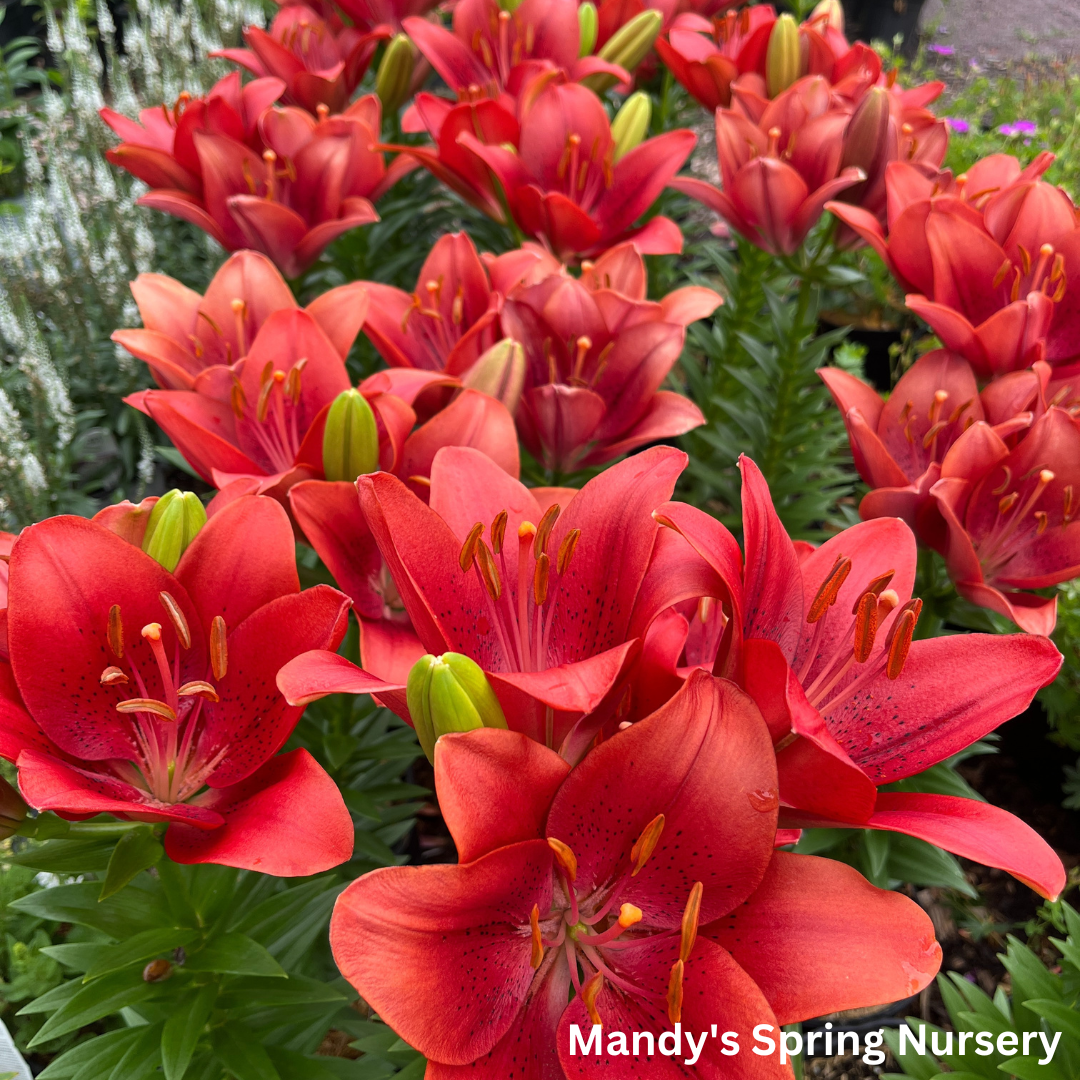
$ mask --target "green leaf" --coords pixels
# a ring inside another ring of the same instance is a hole
[[[19,1010],[16,1015],[29,1015],[54,1012],[65,1004],[78,992],[80,985],[79,980],[72,980],[55,987],[51,990],[33,1000]]]
[[[1002,1073],[1014,1077],[1018,1080],[1073,1080],[1064,1074],[1056,1061],[1044,1065],[1039,1063],[1039,1059],[1035,1057],[1014,1057],[1003,1062],[999,1067]]]
[[[158,984],[144,982],[139,973],[125,971],[106,976],[82,987],[48,1019],[29,1044],[31,1048],[92,1023],[127,1006],[133,1005],[159,992]]]
[[[327,1003],[345,1004],[349,997],[333,986],[310,978],[294,975],[285,981],[248,978],[231,982],[221,994],[218,1007],[228,1010],[248,1011],[283,1007],[317,1005]]]
[[[212,1012],[217,998],[218,986],[211,983],[181,1002],[166,1022],[161,1041],[161,1048],[165,1080],[182,1080],[196,1049],[199,1039]]]
[[[1059,1001],[1048,999],[1032,998],[1025,1002],[1025,1007],[1049,1021],[1052,1028],[1056,1030],[1061,1030],[1064,1035],[1080,1040],[1080,1013],[1075,1008],[1070,1008]]]
[[[215,1031],[213,1041],[214,1051],[219,1061],[239,1080],[282,1080],[269,1057],[265,1048],[241,1024],[231,1023]]]
[[[137,1029],[139,1036],[110,1074],[107,1080],[141,1080],[156,1073],[161,1064],[161,1039],[163,1024],[159,1023]]]
[[[81,838],[77,839],[55,839],[42,842],[31,842],[26,849],[6,858],[12,863],[51,873],[61,874],[99,872],[106,869],[115,843],[115,838]]]
[[[268,1052],[281,1080],[337,1080],[337,1074],[324,1066],[325,1059],[275,1047],[270,1047]]]
[[[104,1074],[122,1059],[127,1050],[140,1036],[139,1029],[122,1029],[91,1038],[79,1043],[56,1058],[38,1075],[38,1080],[71,1080],[76,1077],[93,1079]]]
[[[102,902],[122,889],[139,873],[155,865],[164,856],[164,848],[149,825],[139,827],[124,834],[116,844],[109,862],[99,898]]]
[[[117,939],[127,938],[134,933],[151,928],[172,925],[172,918],[163,902],[160,886],[149,876],[122,892],[99,904],[100,885],[96,882],[82,882],[40,890],[11,902],[10,908],[48,920],[74,923],[98,929]]]
[[[287,978],[286,972],[263,946],[244,934],[232,932],[211,940],[204,948],[188,957],[185,966],[188,971],[200,971],[249,976],[273,976]]]
[[[198,938],[198,932],[191,929],[165,928],[143,931],[118,944],[101,946],[101,956],[87,970],[83,981],[87,982],[141,961],[147,960],[190,944]]]
[[[888,876],[892,879],[924,886],[933,886],[952,889],[970,897],[976,897],[976,892],[964,876],[957,860],[950,854],[924,841],[901,834],[890,834],[891,840],[887,865]]]

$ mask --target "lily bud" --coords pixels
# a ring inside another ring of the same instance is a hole
[[[151,513],[142,544],[142,550],[171,573],[175,568],[184,552],[207,521],[206,511],[198,496],[193,493],[174,489],[159,498]]]
[[[522,0],[497,0],[500,9],[512,14],[521,4]]]
[[[783,14],[776,20],[770,35],[766,56],[766,86],[768,97],[774,98],[798,80],[801,68],[801,56],[799,26],[790,14]]]
[[[644,91],[637,91],[628,97],[614,118],[611,125],[612,136],[615,142],[614,158],[616,162],[641,143],[647,133],[651,119],[651,99]]]
[[[579,30],[580,34],[579,57],[584,57],[591,54],[595,46],[598,34],[598,16],[597,9],[592,0],[585,0],[578,8]]]
[[[855,110],[844,131],[841,161],[841,170],[852,166],[861,169],[871,181],[882,175],[888,162],[890,111],[890,96],[888,91],[881,87],[871,87]],[[865,185],[861,184],[843,193],[844,201],[856,199]]]
[[[620,66],[630,72],[640,64],[652,47],[663,25],[663,15],[654,8],[640,13],[618,30],[603,46],[597,55],[602,59]],[[614,75],[596,72],[580,81],[598,93],[603,93],[618,81]]]
[[[15,790],[7,781],[0,778],[0,840],[6,839],[14,834],[19,830],[26,818],[27,810],[27,805]]]
[[[505,338],[494,345],[478,358],[462,379],[462,386],[481,392],[502,402],[511,414],[515,412],[523,392],[526,369],[526,360],[522,345],[510,338]]]
[[[376,77],[376,93],[385,112],[394,112],[408,99],[415,62],[415,49],[407,35],[401,33],[393,37],[385,49]]]
[[[813,23],[820,19],[824,20],[830,28],[834,29],[843,34],[845,27],[845,22],[843,8],[840,0],[820,0],[813,10],[808,21]]]
[[[323,468],[325,479],[332,481],[354,481],[358,476],[376,471],[379,459],[379,443],[377,426],[373,410],[362,394],[355,388],[340,393],[330,407],[327,417],[323,441]]]
[[[421,746],[429,760],[434,762],[434,745],[440,736],[449,732],[463,732],[485,727],[507,729],[507,723],[499,702],[480,667],[465,655],[449,652],[438,657],[428,654],[416,662],[409,673],[406,689],[407,703]]]

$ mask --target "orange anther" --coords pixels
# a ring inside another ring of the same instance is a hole
[[[173,596],[168,591],[160,591],[159,598],[173,625],[180,643],[185,650],[190,648],[191,644],[190,630],[185,616]]]
[[[496,602],[501,596],[501,580],[497,566],[490,550],[482,539],[478,539],[475,548],[476,562],[488,593]]]
[[[599,1026],[602,1022],[596,1006],[596,1002],[604,985],[604,981],[602,973],[598,971],[583,984],[581,991],[581,998],[590,1018],[591,1023]]]
[[[535,971],[543,961],[544,953],[541,933],[539,923],[539,910],[538,905],[534,904],[530,916],[531,935],[532,941],[531,966]]]
[[[474,559],[477,544],[484,530],[484,524],[478,521],[474,524],[466,538],[459,555],[459,564],[463,572],[467,572]]]
[[[497,555],[501,554],[504,541],[508,517],[508,512],[504,509],[497,514],[492,523],[490,533],[493,552]]]
[[[122,658],[124,649],[123,636],[123,627],[120,606],[114,603],[109,610],[107,635],[111,652],[118,659]]]
[[[556,838],[548,837],[547,842],[555,856],[555,860],[565,873],[570,882],[576,881],[577,872],[577,859],[570,847]]]
[[[537,558],[546,551],[546,546],[552,530],[561,510],[559,504],[552,504],[545,512],[537,528],[534,553]]]
[[[550,570],[550,559],[546,553],[541,553],[537,559],[534,570],[533,581],[533,598],[537,606],[541,606],[545,603],[547,598]]]
[[[659,814],[645,826],[631,850],[631,861],[633,865],[631,876],[636,876],[640,871],[655,849],[657,845],[665,825],[665,815]]]
[[[852,568],[852,559],[840,555],[820,587],[805,620],[809,623],[816,623],[836,601],[839,592]]]
[[[855,658],[858,663],[865,663],[871,654],[876,636],[878,621],[878,610],[877,597],[871,592],[867,592],[861,597],[856,610],[853,649]]]
[[[102,686],[122,685],[129,682],[128,676],[119,668],[115,666],[110,666],[105,668],[100,677],[100,682]]]
[[[868,582],[865,588],[865,592],[873,593],[875,596],[880,597],[887,587],[895,574],[895,570],[891,570],[879,575]],[[852,609],[852,615],[856,614],[862,601],[862,595],[854,602]]]
[[[681,928],[680,961],[688,961],[696,940],[700,915],[700,910],[703,891],[703,886],[702,882],[696,882],[692,888],[682,919]]]
[[[115,707],[116,711],[126,714],[130,713],[147,712],[157,715],[170,722],[175,722],[176,714],[170,706],[158,700],[149,698],[132,698],[119,703]]]
[[[192,680],[181,685],[176,693],[181,697],[190,696],[199,696],[212,702],[217,702],[220,700],[216,690],[213,685],[203,680]]]
[[[920,599],[913,599],[904,606],[894,623],[890,636],[886,666],[886,675],[891,680],[897,679],[901,674],[910,650],[913,634],[923,604]]]
[[[215,678],[220,681],[226,676],[228,664],[227,641],[227,631],[225,622],[222,616],[218,615],[212,619],[210,637],[210,651],[211,665]]]
[[[672,1024],[680,1023],[683,998],[684,961],[680,959],[675,962],[671,970],[666,1000],[668,1017]]]

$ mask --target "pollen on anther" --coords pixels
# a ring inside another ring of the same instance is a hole
[[[601,1025],[602,1021],[596,1006],[597,999],[604,986],[604,981],[602,973],[597,971],[582,985],[581,998],[590,1018],[591,1023],[595,1025]]]
[[[459,555],[459,566],[463,572],[467,571],[473,562],[478,541],[483,532],[485,527],[483,523],[478,521],[472,527],[464,542]]]
[[[547,842],[554,854],[557,863],[562,868],[570,882],[575,881],[577,874],[577,860],[571,848],[563,842],[553,837],[548,837]]]
[[[576,528],[568,532],[560,544],[557,559],[557,570],[560,575],[564,574],[571,561],[582,531]]]
[[[844,556],[840,556],[821,585],[806,617],[807,623],[816,623],[835,602],[841,589],[852,567],[852,560]]]
[[[123,633],[123,626],[120,606],[114,603],[110,609],[108,619],[108,640],[111,652],[118,659],[122,659],[124,650]]]
[[[537,528],[534,552],[538,559],[540,554],[546,552],[546,545],[556,521],[561,511],[559,504],[552,504],[544,514]]]
[[[631,850],[631,857],[632,867],[631,876],[637,876],[655,849],[658,843],[666,822],[665,815],[659,814],[645,826]]]
[[[115,666],[110,666],[105,668],[100,677],[100,682],[102,686],[122,685],[129,682],[128,676],[119,668]]]
[[[215,677],[219,682],[226,676],[228,664],[227,637],[227,630],[225,621],[222,616],[218,615],[212,619],[210,637],[210,652],[211,666]]]
[[[681,924],[680,961],[688,961],[696,941],[700,916],[700,910],[703,891],[703,882],[696,882],[691,890],[683,916]]]
[[[530,921],[532,944],[531,965],[534,970],[538,968],[543,960],[544,953],[541,933],[539,923],[539,910],[538,905],[534,904],[530,916]]]
[[[185,650],[191,648],[191,639],[190,630],[186,618],[174,597],[169,592],[162,590],[159,594],[159,598],[169,617],[174,627],[181,645]]]
[[[667,1013],[672,1024],[680,1023],[683,1000],[683,985],[685,965],[684,960],[680,959],[675,962],[670,973],[667,997]]]

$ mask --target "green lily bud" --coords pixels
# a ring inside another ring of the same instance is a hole
[[[497,0],[500,9],[512,14],[519,7],[523,0]]]
[[[618,161],[643,141],[648,130],[651,118],[651,100],[646,92],[638,91],[628,97],[612,121],[611,130],[615,143],[614,160]]]
[[[406,690],[407,705],[422,748],[429,760],[433,762],[435,744],[440,736],[449,732],[463,732],[485,727],[507,729],[507,723],[501,707],[481,668],[468,657],[457,653],[448,652],[438,657],[427,654],[415,663],[408,676]]]
[[[478,358],[462,379],[463,386],[479,391],[502,402],[511,414],[515,412],[523,392],[526,370],[526,360],[522,345],[512,339],[507,338],[498,342]]]
[[[142,542],[142,550],[170,572],[174,570],[184,552],[207,521],[206,511],[198,496],[193,493],[174,489],[159,498],[151,513]]]
[[[327,417],[323,441],[323,468],[325,479],[332,481],[354,481],[358,476],[376,471],[379,460],[379,441],[376,421],[372,408],[362,394],[355,388],[340,393],[330,407]]]
[[[0,840],[6,839],[17,832],[25,820],[27,812],[27,805],[15,790],[7,781],[0,778]]]
[[[654,8],[640,13],[618,30],[603,46],[597,55],[602,59],[618,65],[631,72],[640,64],[652,47],[663,25],[663,15]],[[595,73],[579,81],[598,94],[606,91],[618,81],[613,74]]]
[[[824,20],[828,26],[844,34],[845,22],[843,8],[840,0],[820,0],[813,10],[808,22],[813,23],[819,20]]]
[[[844,132],[841,162],[841,168],[858,167],[870,178],[876,179],[882,175],[888,162],[890,109],[890,93],[882,87],[871,87],[854,112]],[[849,189],[844,195],[850,197],[854,189]],[[864,185],[858,185],[857,189],[860,193]]]
[[[385,49],[376,77],[376,93],[385,112],[394,112],[408,99],[415,63],[415,49],[408,36],[402,33],[393,37]]]
[[[585,0],[578,8],[579,28],[580,32],[579,57],[584,57],[591,54],[595,46],[598,34],[598,15],[596,5],[590,0]]]
[[[770,35],[766,56],[766,87],[768,96],[773,99],[799,79],[801,67],[801,52],[799,28],[791,14],[782,14],[776,21]]]

